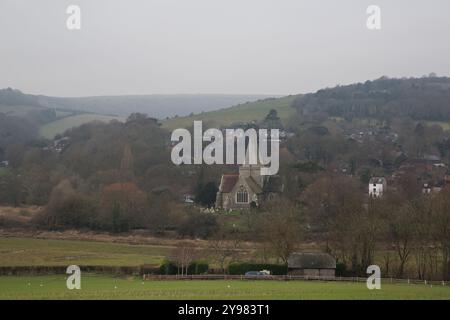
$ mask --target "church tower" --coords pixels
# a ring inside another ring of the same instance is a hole
[[[261,175],[261,169],[262,165],[260,163],[256,148],[252,148],[248,147],[247,150],[244,164],[239,167],[239,176],[241,176],[245,178],[251,177],[261,188],[263,188],[264,182],[264,176]],[[256,164],[250,164],[250,159],[252,158],[257,160]],[[249,154],[252,153],[251,155]]]

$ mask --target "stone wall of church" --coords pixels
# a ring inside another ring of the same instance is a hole
[[[254,201],[258,204],[260,203],[262,199],[257,195],[253,192],[247,188],[247,191],[249,195],[249,203],[236,203],[236,193],[238,189],[234,192],[230,193],[218,193],[217,196],[216,203],[216,207],[225,209],[226,210],[245,210],[250,209],[251,203],[253,201]]]

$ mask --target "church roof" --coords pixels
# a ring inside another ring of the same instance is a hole
[[[382,184],[386,183],[386,179],[383,177],[372,177],[369,182],[369,184]]]
[[[239,179],[239,175],[237,174],[225,174],[227,175],[223,175],[222,178],[220,187],[220,191],[224,193],[228,193],[232,191],[233,187],[235,186]]]
[[[245,178],[245,180],[248,185],[252,190],[254,193],[258,194],[263,193],[263,191],[261,187],[256,182],[252,177],[249,177]]]

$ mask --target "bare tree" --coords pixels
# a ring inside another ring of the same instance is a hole
[[[184,243],[182,244],[172,251],[171,256],[171,260],[176,263],[176,264],[178,268],[178,273],[180,273],[180,268],[181,270],[181,275],[187,275],[189,266],[198,256],[198,252],[194,246],[188,243]]]
[[[262,218],[260,231],[262,232],[261,236],[269,246],[275,255],[282,260],[283,263],[287,264],[288,257],[297,249],[302,238],[304,229],[301,212],[299,208],[291,203],[286,199],[279,199],[279,200],[269,203],[267,207],[267,211]]]
[[[214,260],[218,263],[222,271],[225,272],[229,264],[235,260],[238,257],[239,251],[241,248],[241,241],[239,237],[235,235],[231,235],[227,237],[225,233],[219,232],[213,239],[209,241],[209,248],[210,254]]]
[[[400,264],[398,270],[398,277],[403,278],[405,266],[409,258],[413,248],[414,227],[414,217],[416,208],[412,204],[408,202],[398,209],[395,213],[391,219],[390,228],[390,235],[395,247],[398,256],[400,260]]]
[[[431,226],[431,209],[432,197],[422,197],[415,201],[415,209],[411,213],[413,220],[413,250],[415,261],[417,276],[420,279],[432,278],[433,274],[433,268],[430,267],[431,252],[432,250],[431,245],[433,240],[431,236],[432,231]]]
[[[445,190],[433,199],[432,208],[432,226],[433,234],[437,243],[438,243],[441,250],[442,258],[442,276],[443,280],[448,280],[450,277],[450,208],[450,190]]]

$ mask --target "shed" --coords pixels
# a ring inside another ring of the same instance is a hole
[[[336,268],[336,262],[335,258],[330,255],[326,253],[292,253],[288,259],[288,274],[292,275],[311,276],[315,276],[334,277]]]

